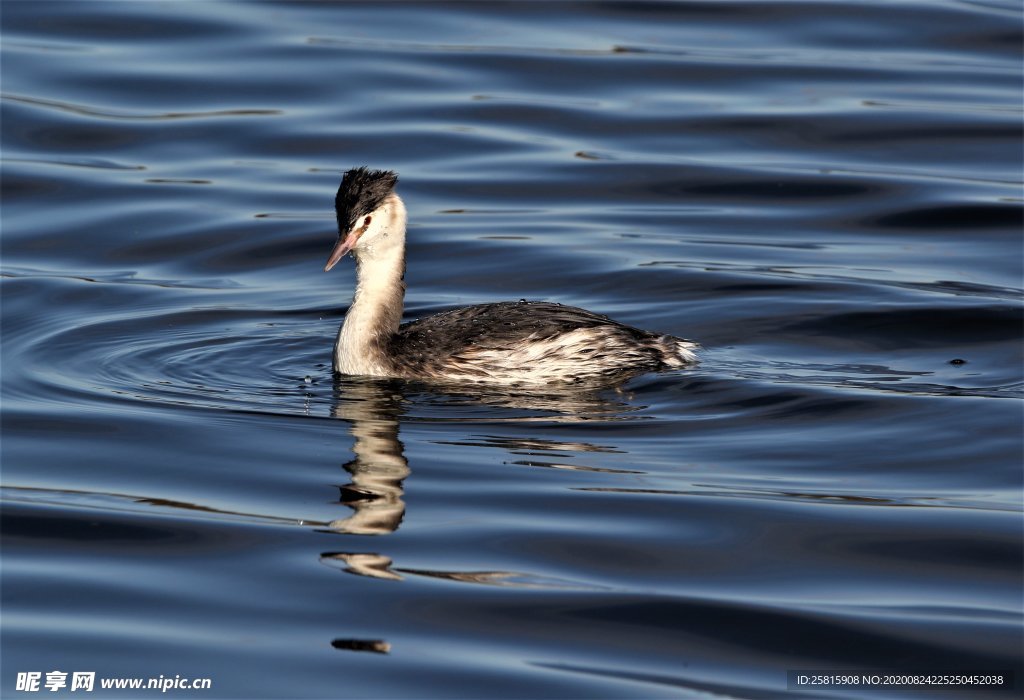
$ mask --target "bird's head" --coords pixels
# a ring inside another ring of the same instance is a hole
[[[359,167],[345,172],[336,196],[335,205],[339,236],[324,268],[326,272],[350,251],[357,256],[378,257],[404,245],[405,211],[403,204],[394,190],[398,177],[394,171],[375,170]]]

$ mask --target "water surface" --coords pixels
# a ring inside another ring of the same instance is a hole
[[[787,689],[787,670],[993,671],[1021,675],[1022,304],[1021,9],[1011,2],[424,4],[4,2],[3,13],[3,693],[13,696],[18,672],[95,671],[98,677],[210,677],[212,689],[167,694],[210,698],[865,697],[864,689]],[[407,319],[471,303],[527,298],[580,305],[637,326],[697,339],[705,348],[698,368],[638,377],[617,388],[525,393],[331,376],[330,350],[355,282],[351,260],[320,273],[335,235],[331,202],[342,171],[358,165],[397,170],[410,214]],[[1006,686],[965,690],[873,688],[872,697],[1006,697],[1016,692]]]

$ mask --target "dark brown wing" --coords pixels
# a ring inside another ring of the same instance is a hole
[[[524,301],[484,304],[451,310],[402,325],[392,341],[390,356],[400,360],[404,366],[396,369],[397,374],[422,375],[443,375],[450,367],[452,358],[465,359],[467,355],[489,350],[510,350],[529,340],[533,342],[555,337],[578,329],[599,328],[610,331],[627,344],[639,347],[650,344],[661,336],[619,323],[607,317],[580,308],[545,302],[528,302]],[[652,348],[650,360],[656,364],[657,353]]]
[[[528,302],[524,301],[475,305],[440,313],[401,325],[396,338],[403,356],[450,356],[470,347],[485,348],[497,348],[509,347],[530,337],[537,339],[549,338],[583,328],[602,326],[615,326],[635,333],[638,339],[651,335],[644,331],[626,326],[606,317],[580,308],[545,302]]]

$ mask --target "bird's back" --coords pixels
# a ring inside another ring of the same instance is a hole
[[[672,336],[654,334],[619,323],[607,317],[578,308],[554,303],[521,301],[485,304],[451,310],[402,325],[393,339],[389,354],[396,364],[394,369],[399,376],[492,382],[505,384],[582,381],[668,367],[677,367],[695,361],[694,344]]]

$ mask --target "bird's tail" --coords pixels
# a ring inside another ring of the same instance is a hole
[[[662,352],[662,360],[668,367],[681,367],[697,363],[698,359],[697,352],[700,348],[699,344],[691,341],[671,336],[661,336],[659,340],[659,346]]]

